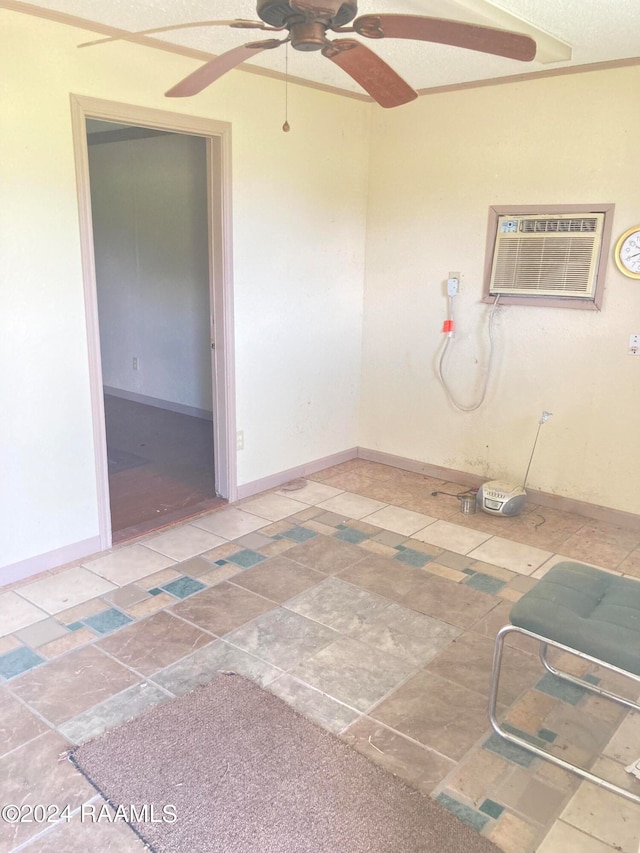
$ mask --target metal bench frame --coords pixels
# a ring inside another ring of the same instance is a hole
[[[489,718],[494,731],[502,738],[521,747],[526,750],[580,776],[597,785],[639,804],[640,796],[588,771],[581,767],[565,760],[527,740],[502,728],[497,718],[496,710],[505,638],[511,633],[519,633],[538,642],[540,660],[547,671],[553,675],[597,695],[604,697],[632,710],[640,712],[640,704],[603,689],[591,683],[556,668],[549,661],[547,655],[549,646],[553,647],[630,679],[640,685],[640,676],[593,657],[577,649],[569,647],[520,627],[509,624],[500,629],[497,634],[495,643],[489,704]]]

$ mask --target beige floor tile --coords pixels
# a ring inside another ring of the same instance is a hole
[[[182,561],[203,553],[225,543],[222,537],[191,524],[186,524],[174,528],[157,536],[145,540],[144,545],[149,548],[174,560]]]
[[[296,486],[301,483],[301,487],[293,489],[288,489],[286,484],[281,488],[276,491],[276,494],[282,495],[310,505],[316,505],[337,495],[343,490],[328,485],[310,480],[295,481]]]
[[[538,853],[575,853],[610,853],[614,853],[616,849],[568,824],[558,820],[553,826],[538,848]]]
[[[493,536],[469,553],[469,557],[498,565],[521,574],[530,575],[552,556],[550,552],[530,546],[525,545],[495,536]]]
[[[158,553],[140,544],[135,544],[116,550],[101,558],[84,564],[86,568],[105,579],[118,586],[123,586],[136,581],[173,564],[174,560]]]
[[[410,536],[435,521],[436,519],[428,516],[395,506],[387,506],[371,514],[364,517],[363,521],[370,523],[372,525],[406,536]]]
[[[414,538],[460,554],[467,554],[490,538],[489,534],[469,529],[447,521],[440,520],[413,534]]]
[[[263,527],[268,523],[266,519],[252,514],[236,507],[226,507],[195,519],[192,523],[196,526],[216,534],[227,540],[232,540]]]
[[[0,594],[0,636],[5,636],[49,617],[49,613],[22,598],[16,591]]]
[[[386,504],[380,501],[350,492],[343,492],[343,493],[320,503],[319,507],[333,513],[342,514],[355,519],[360,519],[384,508]]]
[[[300,500],[295,499],[293,492],[290,496],[275,493],[270,493],[243,501],[240,507],[243,511],[265,519],[265,523],[269,521],[277,521],[293,515],[301,510],[305,508],[306,504]]]
[[[609,845],[622,853],[637,853],[640,840],[640,821],[638,817],[638,805],[624,798],[585,781],[561,814],[561,820]]]
[[[55,575],[20,588],[20,595],[50,614],[55,614],[102,595],[115,589],[115,585],[97,574],[82,567],[75,567]]]

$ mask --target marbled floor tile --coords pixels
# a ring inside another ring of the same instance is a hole
[[[466,555],[489,538],[490,534],[470,529],[450,521],[438,520],[414,533],[412,537],[423,542],[428,543],[455,553]]]
[[[455,766],[454,762],[439,754],[410,740],[397,732],[386,727],[367,717],[362,717],[342,733],[342,739],[372,761],[428,795]]]
[[[637,853],[640,837],[640,821],[638,817],[638,805],[588,782],[583,782],[575,795],[562,812],[560,818],[565,822],[609,845],[621,853]]]
[[[633,577],[640,578],[640,548],[636,548],[627,555],[617,567],[620,572],[626,575]]]
[[[584,706],[577,707],[563,703],[558,703],[544,721],[544,728],[554,733],[555,738],[549,745],[549,749],[558,756],[586,767],[590,766],[610,739],[615,727],[606,721],[593,716],[586,711]]]
[[[640,757],[640,715],[636,713],[631,713],[624,720],[613,736],[608,742],[604,750],[605,755],[626,766]],[[640,794],[640,780],[638,784]]]
[[[426,579],[417,587],[413,587],[400,598],[399,603],[461,628],[468,628],[495,607],[498,600],[493,596],[441,577],[422,573]]]
[[[396,506],[387,506],[369,515],[364,517],[364,521],[383,529],[389,531],[406,536],[410,536],[435,521],[435,518],[418,513]]]
[[[287,488],[287,484],[276,490],[276,494],[286,496],[302,502],[309,505],[316,505],[338,494],[343,490],[309,479],[305,479],[295,482],[296,489]]]
[[[343,633],[352,633],[367,619],[372,619],[390,606],[389,600],[361,589],[336,577],[325,578],[323,582],[287,602],[287,608],[302,616],[320,623]]]
[[[79,566],[24,586],[20,588],[20,595],[43,610],[50,614],[55,614],[111,591],[115,588],[114,584],[86,569]]]
[[[283,670],[288,670],[334,641],[338,635],[332,629],[283,608],[276,608],[231,633],[226,638],[228,642],[257,657]]]
[[[635,545],[603,539],[592,533],[587,533],[584,529],[565,540],[562,546],[562,551],[572,560],[609,569],[616,569],[629,555],[635,549]]]
[[[149,617],[124,628],[96,644],[99,647],[124,664],[145,675],[150,675],[214,640],[211,635],[165,611],[161,611]]]
[[[567,796],[563,791],[559,790],[532,777],[530,773],[523,769],[515,767],[510,775],[492,790],[493,795],[499,802],[527,819],[546,826],[556,819],[565,804]]]
[[[361,560],[366,556],[358,546],[347,542],[342,542],[331,537],[318,535],[312,539],[294,546],[286,552],[287,558],[324,574],[336,574]]]
[[[184,619],[219,636],[224,635],[273,607],[272,603],[246,590],[224,581],[172,607],[172,612]]]
[[[3,637],[47,618],[50,614],[23,598],[13,591],[0,594],[0,636]]]
[[[209,683],[217,672],[237,673],[256,682],[265,687],[281,674],[281,670],[219,639],[214,643],[204,647],[154,675],[151,679],[166,690],[177,696],[183,695],[198,687]]]
[[[138,716],[148,709],[164,702],[171,698],[168,694],[152,684],[143,681],[107,699],[59,726],[60,733],[73,743],[79,744],[99,736],[100,734]]]
[[[470,557],[494,564],[525,575],[530,575],[552,555],[548,551],[508,540],[494,535],[469,553]]]
[[[60,760],[60,755],[68,749],[68,742],[52,731],[43,734],[0,759],[0,804],[55,804],[61,809],[67,805],[74,809],[95,796],[95,790],[68,760]],[[0,850],[11,851],[41,831],[42,824],[35,822],[15,822],[0,821]]]
[[[211,532],[191,524],[182,524],[145,540],[144,546],[178,561],[183,561],[223,544],[225,539]]]
[[[88,853],[94,851],[101,853],[144,853],[149,849],[125,822],[113,819],[108,821],[105,817],[98,821],[103,806],[112,811],[101,798],[97,797],[86,808],[85,819],[81,820],[79,813],[68,822],[64,822],[39,836],[25,848],[30,853]],[[90,820],[90,806],[95,806],[96,820]]]
[[[538,849],[538,844],[543,833],[540,827],[523,820],[509,812],[505,811],[492,829],[488,833],[488,838],[506,853],[535,853]],[[582,849],[578,849],[575,853],[586,853]],[[563,853],[574,853],[567,848]]]
[[[492,790],[499,781],[512,772],[512,766],[508,761],[492,752],[480,749],[472,751],[467,759],[458,765],[454,765],[455,769],[446,779],[446,787],[454,792],[458,792],[478,808],[486,797],[488,791]]]
[[[295,562],[287,557],[279,556],[267,560],[239,574],[234,578],[233,583],[280,604],[323,581],[326,576],[315,570]]]
[[[345,637],[341,637],[304,661],[293,669],[291,674],[344,703],[361,711],[365,711],[403,681],[415,668],[414,664],[372,648],[356,640]]]
[[[319,508],[335,513],[344,514],[350,518],[359,519],[372,513],[384,507],[386,503],[351,492],[344,492],[318,504]]]
[[[300,500],[295,499],[293,492],[290,496],[276,493],[267,493],[244,501],[240,504],[241,510],[266,519],[265,524],[269,521],[278,521],[288,517],[305,508],[306,504]]]
[[[406,597],[411,597],[424,587],[431,578],[421,569],[409,565],[403,564],[392,558],[371,554],[340,573],[340,577],[344,580],[380,595],[385,596],[393,601],[400,602]]]
[[[101,558],[83,563],[84,567],[115,585],[122,586],[140,580],[173,564],[174,560],[158,553],[140,544],[135,544],[115,550]]]
[[[494,643],[488,638],[482,637],[474,633],[467,632],[448,645],[426,667],[429,671],[449,680],[454,681],[487,697],[490,690]],[[509,705],[525,692],[533,688],[540,677],[540,665],[536,657],[514,648],[506,651],[503,657],[501,672],[499,698],[500,704]]]
[[[137,676],[93,646],[86,646],[12,680],[11,691],[45,718],[57,725],[73,717],[139,681]]]
[[[232,507],[226,507],[201,516],[193,521],[194,526],[200,527],[228,540],[232,540],[263,527],[269,522],[265,519],[238,508]]]
[[[45,723],[14,697],[9,694],[7,690],[0,688],[0,756],[26,743],[41,734],[49,730]]]
[[[538,853],[570,853],[574,851],[578,853],[613,853],[615,849],[572,826],[561,821],[556,821],[537,849]]]
[[[369,711],[369,716],[435,750],[454,761],[459,761],[469,749],[489,728],[486,698],[478,693],[424,670],[413,676],[376,707]]]
[[[461,629],[392,602],[379,614],[373,614],[349,631],[350,635],[383,652],[399,657],[415,664],[427,664],[461,634]]]
[[[57,619],[50,618],[32,625],[17,632],[16,635],[22,642],[36,649],[51,642],[67,635],[68,631]]]
[[[300,713],[312,720],[322,727],[336,734],[340,733],[360,716],[359,712],[340,703],[314,688],[285,673],[270,683],[268,689]]]

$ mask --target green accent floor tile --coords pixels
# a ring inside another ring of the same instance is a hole
[[[299,543],[307,541],[317,535],[316,532],[301,526],[295,526],[282,534],[283,537]]]
[[[547,672],[540,681],[536,685],[536,689],[553,697],[570,704],[575,705],[589,692],[585,689],[556,677]]]
[[[84,627],[83,623],[79,621],[77,621],[65,626],[71,631],[75,631],[79,630]]]
[[[484,748],[506,759],[523,767],[529,767],[534,759],[533,754],[515,744],[511,743],[494,733],[483,743]]]
[[[193,594],[206,588],[204,584],[187,576],[183,576],[166,584],[161,588],[178,598],[183,599]]]
[[[85,624],[93,629],[100,634],[107,634],[133,621],[132,619],[124,614],[120,611],[113,608],[88,617],[84,620]]]
[[[243,549],[228,557],[228,561],[234,563],[243,568],[249,568],[261,562],[266,559],[266,557],[254,551],[247,549]]]
[[[505,585],[504,581],[498,579],[482,573],[473,573],[468,580],[464,581],[465,585],[474,589],[491,594],[495,594],[501,590]]]
[[[425,553],[404,547],[393,559],[405,564],[415,567],[421,568],[433,559],[433,557]]]
[[[488,821],[488,818],[466,805],[456,800],[452,797],[445,793],[442,793],[437,796],[436,800],[445,808],[463,822],[478,832],[482,830]]]
[[[6,679],[10,679],[27,671],[44,662],[44,659],[27,647],[20,647],[4,654],[0,656],[0,676]]]
[[[490,799],[485,799],[483,803],[480,805],[479,810],[484,813],[495,819],[499,818],[503,811],[504,811],[504,807],[494,801]]]
[[[541,739],[551,744],[557,737],[557,733],[543,728],[539,730],[538,735]]]
[[[333,534],[333,538],[354,544],[358,544],[370,538],[369,534],[363,532],[353,528],[346,527],[338,531],[337,533]]]

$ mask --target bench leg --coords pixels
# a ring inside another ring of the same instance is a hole
[[[498,631],[495,643],[489,705],[489,717],[493,730],[502,738],[601,787],[620,795],[640,805],[640,794],[636,794],[604,779],[579,766],[569,762],[525,739],[502,728],[497,718],[497,702],[505,637],[513,632],[522,634],[536,640],[540,645],[540,654],[541,660],[547,670],[555,675],[634,710],[640,711],[640,705],[568,674],[558,671],[548,662],[547,655],[548,645],[552,646],[601,666],[608,670],[625,676],[640,683],[639,677],[604,662],[516,626],[508,625]]]

